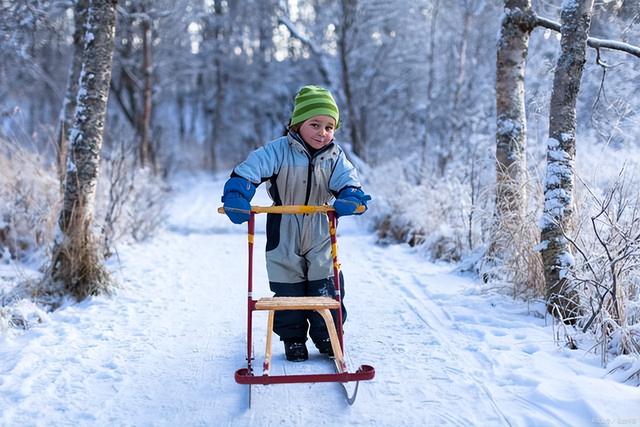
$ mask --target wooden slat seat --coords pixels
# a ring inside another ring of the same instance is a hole
[[[334,299],[329,297],[267,297],[258,299],[255,303],[255,310],[263,310],[269,312],[267,324],[267,333],[265,359],[263,366],[263,375],[268,375],[271,363],[271,350],[275,311],[288,310],[315,310],[323,319],[326,325],[335,359],[334,361],[339,373],[347,372],[347,368],[344,359],[338,335],[330,310],[339,309],[341,304]]]
[[[261,298],[256,302],[255,309],[258,310],[308,310],[339,309],[339,302],[332,298],[328,297],[273,297],[271,298]]]

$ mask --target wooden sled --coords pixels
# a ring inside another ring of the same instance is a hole
[[[340,383],[343,387],[348,403],[352,404],[355,400],[358,382],[373,379],[375,375],[375,369],[368,365],[362,365],[354,372],[349,372],[343,353],[344,343],[342,324],[343,314],[342,315],[336,230],[337,218],[334,209],[330,206],[276,206],[268,207],[252,206],[249,213],[248,230],[248,260],[247,329],[247,367],[240,368],[235,373],[235,382],[248,385],[249,406],[251,401],[251,385],[328,382]],[[325,297],[280,297],[253,299],[253,247],[255,228],[255,215],[259,213],[292,214],[326,214],[328,218],[333,262],[333,276],[335,291],[335,298]],[[336,373],[289,375],[270,375],[271,366],[273,325],[275,312],[280,310],[313,310],[319,313],[325,321],[334,355]],[[267,331],[265,357],[261,375],[255,375],[252,363],[252,320],[254,311],[268,311]],[[350,395],[343,383],[356,382],[355,391]],[[337,330],[330,310],[337,310]],[[224,208],[219,208],[217,212],[224,213]]]

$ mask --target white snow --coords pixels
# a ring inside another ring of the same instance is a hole
[[[570,426],[640,424],[640,387],[619,382],[625,376],[618,370],[612,376],[600,364],[600,356],[584,350],[570,350],[554,342],[554,330],[542,314],[545,308],[520,302],[487,290],[475,278],[454,274],[454,265],[429,263],[407,245],[376,246],[374,236],[364,229],[361,218],[342,218],[339,230],[339,254],[346,280],[346,304],[350,313],[344,332],[351,370],[365,363],[376,367],[376,379],[362,383],[354,406],[347,405],[336,383],[253,386],[252,408],[246,408],[247,387],[234,383],[233,371],[244,366],[246,323],[246,227],[232,224],[216,211],[224,181],[196,177],[176,184],[183,190],[175,197],[168,227],[148,243],[118,248],[120,262],[109,265],[122,285],[115,296],[93,298],[46,315],[43,322],[26,331],[0,335],[0,425],[147,426],[255,426],[296,425],[343,426],[347,425],[404,426],[443,425],[476,426]],[[276,338],[272,373],[331,372],[330,363],[310,347],[311,360],[303,363],[286,362]],[[265,216],[257,217],[255,297],[270,295],[264,270]],[[266,315],[254,315],[255,365],[261,367]],[[612,362],[627,368],[635,363],[626,358]],[[261,191],[254,202],[266,205],[267,199]]]
[[[547,142],[548,150],[548,151],[552,151],[557,149],[560,145],[559,141],[557,139],[550,137]]]
[[[505,134],[510,133],[516,131],[520,132],[520,127],[519,123],[511,119],[507,118],[501,118],[497,120],[497,132],[500,134]]]

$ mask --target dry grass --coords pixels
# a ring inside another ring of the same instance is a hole
[[[525,218],[511,221],[508,220],[499,227],[495,227],[492,236],[491,248],[487,252],[479,269],[479,273],[485,282],[496,281],[509,284],[510,292],[514,298],[533,299],[539,298],[545,294],[544,270],[541,256],[536,247],[537,242],[539,242],[539,231],[534,217],[536,213],[529,213]]]
[[[71,235],[65,237],[64,241],[58,243],[54,246],[51,264],[40,288],[45,292],[49,289],[63,289],[65,294],[70,295],[80,301],[88,297],[103,294],[111,294],[115,284],[103,263],[103,259],[94,238],[89,234],[78,230]]]
[[[48,247],[52,240],[54,234],[57,208],[60,199],[59,194],[59,186],[54,166],[48,163],[41,157],[6,141],[0,139],[0,258],[5,257],[9,254],[12,259],[23,260],[32,254]]]

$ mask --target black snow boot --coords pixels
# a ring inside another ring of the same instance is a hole
[[[286,359],[289,361],[298,362],[304,361],[308,360],[308,351],[305,342],[302,340],[293,340],[291,341],[285,341],[284,343]]]
[[[318,350],[321,354],[326,354],[330,357],[334,357],[333,349],[329,338],[324,338],[326,339],[319,340],[314,342]]]

